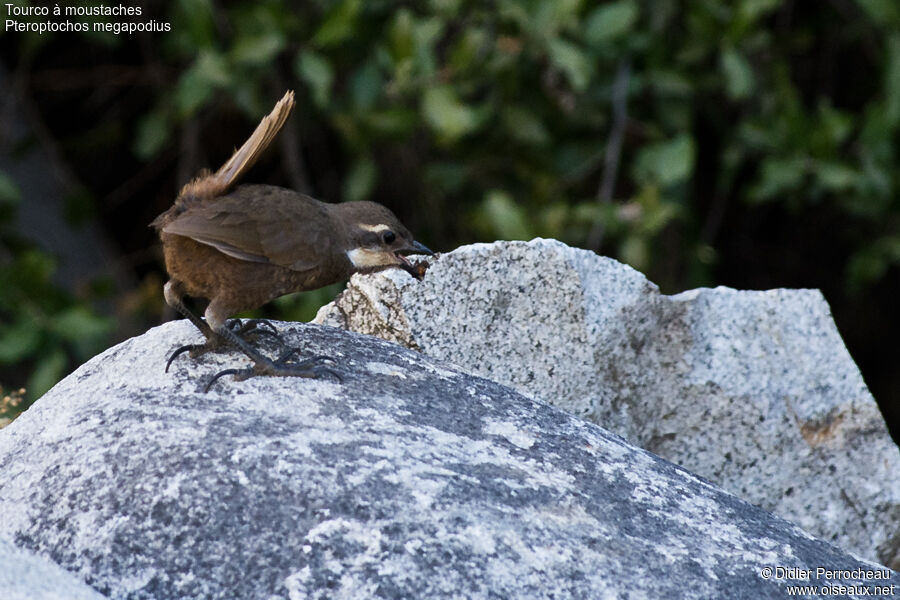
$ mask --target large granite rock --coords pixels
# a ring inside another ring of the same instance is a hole
[[[0,597],[4,600],[104,600],[104,597],[88,586],[82,581],[53,563],[30,552],[16,547],[7,540],[0,539]]]
[[[890,437],[877,406],[843,344],[822,294],[815,290],[737,291],[725,288],[695,290],[666,297],[640,273],[613,260],[547,240],[471,245],[436,258],[421,283],[399,270],[354,277],[344,294],[321,310],[316,321],[390,339],[587,418],[757,504],[850,551],[896,568],[900,565],[900,453]]]
[[[394,344],[326,327],[294,325],[286,339],[337,359],[342,381],[262,377],[238,383],[225,379],[204,394],[205,379],[222,367],[245,365],[243,356],[230,354],[176,360],[170,373],[163,373],[163,357],[177,345],[200,338],[184,321],[167,324],[98,355],[54,388],[0,434],[0,536],[49,557],[113,599],[498,598],[784,598],[789,584],[805,584],[803,568],[811,585],[858,586],[851,597],[900,591],[900,574],[859,559],[584,420]],[[816,574],[818,567],[846,572]]]

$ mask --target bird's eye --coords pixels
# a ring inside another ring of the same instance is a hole
[[[382,234],[382,239],[385,244],[388,245],[392,244],[396,239],[396,236],[394,232],[390,231],[387,231]]]

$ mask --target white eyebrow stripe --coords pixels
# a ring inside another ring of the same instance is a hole
[[[374,225],[360,224],[359,227],[364,230],[372,232],[379,233],[390,229],[390,226],[383,224]]]

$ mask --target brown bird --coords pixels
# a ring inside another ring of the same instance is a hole
[[[192,357],[228,345],[238,348],[253,361],[253,367],[226,370],[215,375],[206,387],[225,374],[233,374],[238,381],[257,375],[313,377],[325,374],[338,375],[322,363],[331,360],[320,356],[300,362],[288,362],[298,352],[294,348],[272,361],[252,346],[246,339],[275,331],[269,323],[255,320],[244,323],[228,318],[238,312],[253,309],[287,293],[311,290],[346,279],[355,272],[370,272],[400,266],[416,277],[420,273],[405,256],[412,253],[433,254],[427,247],[415,241],[405,226],[384,206],[371,202],[324,203],[294,191],[270,185],[236,185],[281,130],[294,105],[293,92],[288,92],[230,159],[216,173],[204,173],[183,187],[171,208],[157,217],[151,224],[159,233],[170,278],[163,288],[166,302],[194,323],[208,340],[205,344],[181,346],[169,358],[166,370],[177,355],[190,350]],[[191,312],[183,302],[185,296],[209,299],[204,321]]]

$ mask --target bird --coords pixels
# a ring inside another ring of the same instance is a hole
[[[168,277],[163,289],[165,302],[192,322],[206,338],[206,343],[184,345],[174,351],[167,361],[166,371],[179,354],[189,351],[192,357],[234,346],[254,362],[251,367],[220,371],[207,383],[206,390],[220,377],[231,374],[237,381],[260,375],[314,378],[325,375],[340,376],[326,364],[332,360],[322,355],[299,362],[290,362],[300,349],[292,348],[273,361],[249,343],[263,335],[278,335],[273,325],[265,321],[229,319],[234,314],[259,307],[287,293],[312,290],[347,279],[353,274],[400,267],[419,279],[424,270],[406,257],[411,254],[433,255],[432,251],[418,241],[391,211],[383,205],[368,201],[327,203],[287,188],[270,185],[238,183],[282,129],[294,106],[294,91],[288,91],[229,160],[214,173],[206,171],[182,187],[172,206],[149,224],[159,233]],[[202,320],[187,307],[184,297],[201,298],[209,301]]]

